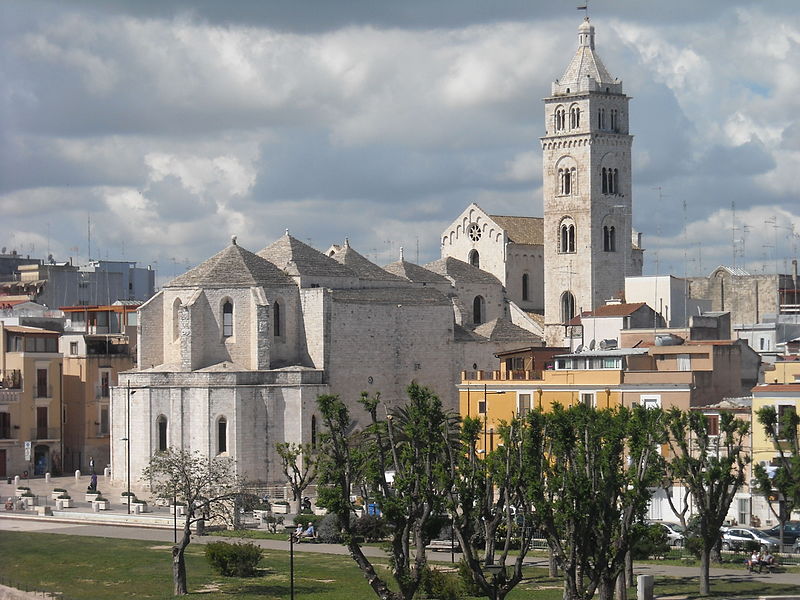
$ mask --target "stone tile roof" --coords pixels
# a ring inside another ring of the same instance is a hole
[[[426,264],[425,268],[438,274],[450,277],[457,283],[476,283],[501,285],[500,281],[494,276],[463,261],[450,257],[446,257]]]
[[[459,324],[455,324],[454,331],[454,340],[462,342],[469,341],[486,341],[483,337],[474,333],[467,328]]]
[[[498,318],[480,325],[474,329],[474,333],[494,342],[515,342],[526,343],[541,342],[541,337],[516,325],[507,319],[503,318]]]
[[[506,231],[510,241],[520,244],[543,245],[544,241],[543,226],[543,218],[537,217],[508,216],[498,215],[490,215],[490,218]]]
[[[589,313],[585,316],[604,317],[610,317],[629,316],[644,306],[646,306],[646,302],[639,302],[635,303],[607,304],[597,308],[592,312]]]
[[[451,302],[444,294],[433,288],[405,287],[394,287],[390,288],[376,288],[331,290],[331,298],[336,302],[355,304],[390,304],[450,306]]]
[[[609,72],[595,52],[593,45],[580,45],[576,53],[558,82],[563,86],[570,85],[576,91],[582,88],[581,84],[585,82],[587,78],[594,80],[599,84],[612,84],[619,83]],[[593,28],[586,22],[578,29],[588,34],[590,30],[593,36]]]
[[[356,251],[350,246],[347,240],[343,246],[331,248],[333,251],[332,258],[353,271],[361,280],[380,281],[390,281],[394,282],[405,281],[405,278],[399,276],[393,273],[389,272],[372,262]]]
[[[308,245],[291,236],[287,233],[256,254],[290,273],[302,275],[334,277],[356,277],[355,273],[350,269]]]
[[[545,323],[543,314],[534,311],[524,310],[525,314],[532,320],[543,328]]]
[[[384,267],[384,270],[412,282],[419,283],[445,284],[449,285],[450,281],[441,275],[433,272],[421,266],[406,261],[402,259]]]
[[[209,288],[218,287],[247,287],[269,285],[294,285],[293,280],[286,275],[282,270],[263,258],[239,246],[234,240],[229,246],[197,266],[167,283],[164,287],[204,287]]]

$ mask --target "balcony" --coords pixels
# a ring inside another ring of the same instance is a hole
[[[22,374],[21,370],[13,369],[15,370],[4,370],[0,371],[0,390],[22,390]]]
[[[0,441],[9,440],[14,440],[18,439],[18,429],[9,426],[7,427],[0,427]]]
[[[37,427],[30,430],[30,437],[32,441],[56,440],[60,439],[60,428],[44,427]]]
[[[106,399],[110,397],[110,385],[95,385],[95,399]]]
[[[20,400],[22,393],[21,391],[8,390],[0,388],[0,403],[10,403],[17,402]]]

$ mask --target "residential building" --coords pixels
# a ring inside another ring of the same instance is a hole
[[[713,303],[709,300],[689,297],[689,280],[670,275],[652,276],[629,276],[625,280],[625,289],[624,298],[627,303],[634,303],[645,302],[662,316],[668,327],[675,328],[688,327],[690,317],[710,311]],[[726,331],[725,338],[729,337]]]
[[[58,332],[35,327],[16,325],[7,325],[0,319],[0,477],[15,475],[42,475],[47,472],[57,472],[61,470],[62,444],[62,396],[61,381],[62,357],[58,350]]]
[[[570,321],[566,330],[566,338],[572,351],[580,351],[584,349],[594,350],[596,348],[612,348],[620,346],[621,331],[649,327],[664,327],[664,319],[644,302],[628,303],[623,303],[618,300],[613,300],[595,310],[585,312],[575,317]]]

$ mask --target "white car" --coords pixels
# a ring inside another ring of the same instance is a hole
[[[655,521],[650,524],[659,524],[663,529],[667,536],[667,542],[670,546],[681,547],[683,546],[685,541],[683,532],[684,530],[683,526],[677,523]]]

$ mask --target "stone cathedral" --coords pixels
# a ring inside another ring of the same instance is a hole
[[[579,28],[579,49],[545,101],[544,172],[544,218],[490,215],[472,203],[441,236],[441,258],[422,267],[403,258],[381,268],[350,247],[347,241],[321,252],[287,234],[255,254],[235,242],[167,284],[140,308],[137,368],[121,375],[111,394],[111,461],[114,480],[126,480],[128,459],[134,483],[154,453],[171,447],[234,458],[238,473],[252,482],[277,483],[282,480],[275,450],[276,442],[316,442],[320,425],[315,402],[318,394],[339,394],[359,418],[358,399],[361,392],[380,393],[390,406],[404,401],[404,389],[413,379],[434,389],[449,409],[457,410],[456,385],[463,369],[494,370],[497,352],[528,346],[562,345],[566,323],[580,310],[591,310],[623,292],[625,274],[641,274],[642,252],[631,244],[631,137],[628,133],[628,99],[619,80],[612,78],[594,51],[594,29],[587,19]]]

